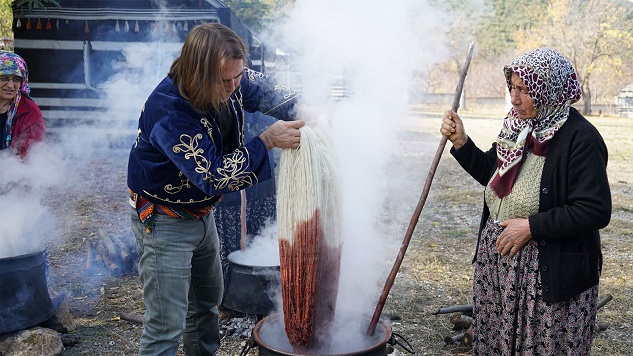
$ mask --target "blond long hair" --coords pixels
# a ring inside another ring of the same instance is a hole
[[[181,95],[190,101],[191,105],[198,111],[205,112],[213,108],[218,109],[223,102],[224,89],[222,79],[222,68],[227,59],[243,59],[246,65],[247,55],[246,46],[236,33],[229,28],[219,23],[209,23],[195,26],[186,37],[180,55],[175,59],[170,68],[169,75],[177,86]]]

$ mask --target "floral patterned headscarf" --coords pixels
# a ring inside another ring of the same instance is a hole
[[[570,106],[581,98],[581,88],[575,71],[571,63],[558,51],[548,48],[539,48],[526,53],[517,58],[510,64],[504,67],[506,82],[509,91],[512,86],[511,79],[512,74],[516,73],[526,86],[537,114],[534,119],[520,119],[514,108],[510,110],[507,116],[504,120],[503,127],[497,138],[497,145],[498,173],[491,183],[491,187],[500,198],[509,194],[515,181],[527,149],[538,156],[544,156],[547,152],[549,142],[568,119]]]
[[[22,83],[8,111],[8,115],[4,131],[0,137],[4,137],[6,142],[2,142],[1,147],[9,147],[12,138],[11,136],[13,121],[18,108],[19,103],[23,95],[29,96],[30,90],[28,83],[28,71],[26,63],[22,57],[12,52],[0,51],[0,75],[14,75],[22,78]]]

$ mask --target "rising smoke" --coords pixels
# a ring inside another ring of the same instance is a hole
[[[53,213],[43,204],[42,197],[47,190],[61,182],[65,164],[57,152],[49,149],[43,144],[32,145],[28,161],[23,161],[9,149],[0,151],[0,206],[2,210],[0,214],[0,258],[24,255],[44,250],[56,226]]]
[[[363,315],[371,314],[377,302],[382,284],[394,260],[403,235],[402,225],[411,215],[414,205],[401,205],[389,213],[398,218],[385,221],[383,207],[391,192],[403,182],[409,182],[408,167],[393,167],[392,158],[398,154],[397,133],[406,124],[408,107],[408,89],[414,72],[423,72],[432,64],[445,60],[447,52],[444,39],[438,30],[447,19],[447,15],[437,12],[424,1],[412,0],[379,1],[375,0],[297,0],[286,23],[276,26],[277,31],[269,36],[281,40],[297,76],[280,75],[280,79],[296,77],[287,84],[300,88],[307,103],[327,112],[339,157],[343,190],[344,245],[339,294],[338,308]],[[97,122],[102,119],[121,118],[120,129],[132,136],[136,133],[128,121],[135,122],[145,99],[167,71],[176,54],[153,44],[141,44],[126,49],[124,61],[113,64],[118,72],[99,88],[106,93],[109,110],[95,117]],[[24,177],[45,177],[43,184],[60,184],[62,175],[71,161],[73,166],[89,161],[95,156],[112,154],[112,127],[95,130],[93,125],[67,131],[55,150],[61,156],[47,161],[57,162],[54,169],[39,169],[34,165],[24,165]],[[29,213],[17,218],[0,215],[0,231],[25,232],[25,226],[33,223],[35,217],[51,214],[40,206],[41,189],[33,189],[34,195]],[[331,101],[330,88],[342,78],[347,85],[347,97],[339,101]],[[0,206],[9,206],[19,197],[8,195],[0,199]],[[79,185],[90,186],[92,177],[76,177]],[[5,166],[1,166],[0,188],[5,181]],[[350,341],[344,334],[336,332],[342,339],[333,343]],[[2,239],[0,246],[13,246]],[[122,155],[119,162],[124,164],[127,157]],[[10,161],[0,156],[0,164]]]
[[[231,261],[240,264],[252,266],[279,266],[279,251],[277,238],[278,238],[276,221],[267,221],[256,236],[248,234],[246,238],[248,246],[243,250],[238,250],[230,254]]]
[[[61,208],[49,205],[50,200],[60,199],[75,202],[76,197],[83,197],[85,203],[98,205],[101,201],[101,182],[119,178],[112,173],[123,170],[127,162],[127,155],[136,134],[137,121],[144,102],[153,89],[166,74],[180,47],[180,40],[171,32],[157,30],[148,42],[125,43],[120,60],[107,63],[104,68],[92,67],[92,74],[97,77],[114,73],[104,82],[95,87],[106,111],[85,111],[86,124],[74,124],[57,129],[56,138],[39,145],[30,152],[28,160],[22,162],[7,150],[0,155],[0,205],[3,210],[0,216],[0,258],[25,254],[44,249],[51,244],[58,244],[64,229],[75,229],[75,225],[63,226],[69,215],[85,213],[72,210],[72,204],[64,204]],[[91,217],[94,231],[114,224]],[[120,199],[125,200],[125,180],[120,182]],[[119,35],[113,28],[109,37],[116,42]],[[129,233],[129,225],[121,228]],[[48,199],[51,194],[56,195],[55,199]],[[95,167],[104,168],[97,171]]]
[[[435,10],[424,1],[414,0],[403,0],[388,2],[372,0],[298,0],[291,12],[288,20],[275,35],[290,47],[290,60],[295,66],[307,104],[329,111],[330,124],[338,152],[344,197],[343,218],[343,252],[337,312],[348,311],[365,316],[373,312],[385,279],[394,262],[403,236],[403,222],[410,217],[415,205],[401,205],[389,212],[391,218],[387,221],[383,218],[385,201],[390,198],[389,193],[405,188],[403,184],[411,181],[410,167],[393,166],[393,158],[400,154],[396,136],[406,123],[409,108],[408,91],[414,72],[424,72],[431,64],[443,61],[447,56],[444,39],[438,30],[448,16]],[[347,85],[348,97],[334,103],[329,96],[331,86],[342,77]],[[422,186],[424,177],[420,177],[417,183]],[[342,335],[342,343],[351,340]],[[418,162],[422,166],[431,162]]]

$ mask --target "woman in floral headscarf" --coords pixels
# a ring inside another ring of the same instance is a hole
[[[503,123],[503,127],[491,149],[483,153],[467,135],[462,121],[455,112],[446,111],[440,130],[454,144],[451,153],[468,173],[485,187],[484,205],[475,258],[473,344],[474,354],[516,355],[589,355],[595,322],[599,280],[602,264],[599,230],[609,223],[611,212],[611,196],[606,172],[607,148],[598,131],[571,105],[581,97],[580,85],[571,63],[557,51],[545,47],[524,53],[504,68],[506,83],[513,106]]]
[[[33,143],[43,141],[45,136],[45,124],[40,109],[29,96],[30,89],[28,85],[28,71],[27,66],[23,58],[16,54],[11,52],[0,51],[0,150],[9,148],[24,159],[29,148]]]

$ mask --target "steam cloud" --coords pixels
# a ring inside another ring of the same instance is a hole
[[[85,118],[93,120],[91,124],[70,125],[59,129],[59,137],[36,146],[30,153],[28,161],[22,162],[7,150],[0,152],[0,205],[2,209],[0,216],[0,258],[22,255],[44,249],[49,244],[60,243],[62,218],[75,211],[53,211],[46,203],[47,194],[74,194],[67,199],[84,196],[88,199],[97,199],[95,189],[99,184],[98,179],[109,179],[113,177],[96,177],[90,166],[96,161],[105,162],[100,164],[115,164],[118,169],[127,164],[127,155],[135,137],[137,120],[145,100],[154,88],[166,74],[180,47],[179,39],[170,37],[163,31],[156,31],[161,37],[154,42],[125,44],[122,61],[110,63],[115,73],[104,83],[96,88],[101,94],[106,111],[85,112]],[[125,182],[121,181],[121,199],[124,199]],[[108,175],[114,168],[105,171]],[[112,36],[118,35],[113,31]]]
[[[370,317],[376,305],[386,277],[395,260],[403,235],[403,222],[410,217],[416,204],[410,200],[396,202],[389,214],[390,219],[384,219],[384,205],[394,191],[404,189],[403,185],[413,181],[408,175],[410,167],[393,166],[393,158],[400,154],[396,135],[406,124],[409,107],[408,94],[414,72],[424,72],[430,65],[445,60],[448,55],[443,36],[437,32],[448,16],[432,8],[423,0],[401,0],[389,2],[371,0],[298,0],[285,23],[271,37],[278,38],[289,47],[289,59],[296,67],[298,80],[288,86],[300,85],[306,104],[327,111],[340,162],[340,175],[343,187],[343,251],[336,324],[331,347],[352,347],[353,340],[363,343],[363,330],[345,326],[355,321],[345,318]],[[330,98],[332,85],[342,80],[347,84],[347,98],[337,102]],[[423,178],[416,182],[421,188]],[[345,330],[353,330],[351,335]]]
[[[52,212],[42,203],[42,196],[46,190],[58,184],[61,180],[64,169],[64,162],[56,151],[48,149],[43,143],[32,146],[29,158],[26,162],[22,162],[11,150],[0,151],[0,205],[2,211],[0,215],[0,258],[23,255],[43,250],[56,227]]]
[[[249,235],[247,237],[248,244],[247,249],[234,251],[230,256],[233,262],[240,264],[252,266],[279,266],[279,252],[277,226],[276,221],[267,221],[267,222],[258,234],[257,236]]]
[[[340,1],[334,0],[306,0],[297,1],[281,36],[292,47],[297,58],[292,58],[292,63],[298,63],[301,74],[301,82],[308,104],[329,110],[333,134],[339,154],[344,197],[344,245],[338,307],[342,309],[362,310],[363,314],[373,311],[378,299],[377,290],[395,259],[403,220],[408,217],[415,206],[401,206],[402,211],[390,212],[396,218],[390,225],[382,220],[383,205],[390,191],[407,180],[408,167],[390,167],[390,160],[398,153],[397,134],[405,123],[409,106],[408,91],[414,71],[423,72],[432,64],[444,60],[447,55],[443,37],[436,32],[447,15],[437,12],[424,1],[404,0],[390,2],[359,0]],[[333,104],[327,97],[333,79],[341,75],[349,85],[349,97]]]
[[[278,31],[268,34],[271,38],[280,39],[298,73],[287,85],[300,88],[307,104],[327,111],[339,157],[344,195],[343,257],[341,269],[338,309],[365,316],[373,311],[385,278],[396,256],[402,235],[402,222],[408,218],[414,206],[402,204],[389,213],[396,218],[386,221],[382,217],[384,204],[395,187],[412,180],[407,175],[408,167],[393,167],[390,160],[398,154],[397,133],[406,123],[408,108],[408,91],[414,71],[424,72],[430,65],[444,60],[447,55],[443,37],[437,30],[448,17],[419,0],[399,0],[388,2],[373,0],[297,0],[286,23],[277,26]],[[36,161],[26,165],[17,165],[14,158],[0,155],[0,189],[11,182],[32,180],[30,193],[16,191],[0,196],[0,206],[11,207],[20,199],[28,213],[16,209],[14,214],[0,214],[0,258],[18,245],[16,235],[38,234],[25,228],[30,225],[38,229],[50,222],[50,212],[39,203],[43,190],[60,182],[70,160],[76,165],[100,155],[112,155],[110,127],[95,130],[92,126],[67,130],[55,150],[38,152]],[[121,118],[120,126],[113,126],[134,137],[135,121],[147,96],[165,74],[177,53],[166,51],[155,44],[141,44],[126,51],[124,62],[114,64],[118,72],[101,88],[107,95],[110,110],[95,120]],[[338,102],[333,102],[330,96],[332,84],[341,78],[347,83],[348,97]],[[334,345],[352,340],[337,332],[342,341],[333,340]],[[9,164],[20,168],[7,176]],[[126,162],[127,153],[125,149],[120,161]],[[292,77],[280,75],[282,81]],[[90,178],[82,178],[80,184]]]

